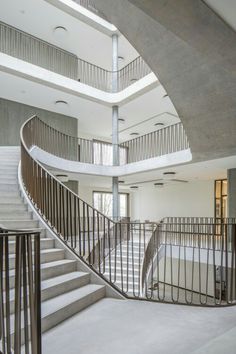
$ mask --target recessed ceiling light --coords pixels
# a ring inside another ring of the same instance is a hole
[[[124,57],[122,56],[118,56],[118,60],[120,61],[124,61]]]
[[[58,100],[54,103],[59,106],[65,106],[69,104],[66,102],[67,101],[62,100]]]
[[[64,182],[68,182],[69,180],[69,176],[65,174],[57,174],[56,176],[59,181]]]
[[[168,172],[164,172],[163,174],[164,178],[170,180],[168,179],[172,179],[175,175],[177,173],[169,171]]]
[[[164,123],[158,122],[159,123],[155,123],[154,126],[164,126]]]
[[[66,40],[68,32],[66,28],[67,27],[61,26],[56,26],[53,31],[54,35],[57,40]]]
[[[136,186],[130,186],[130,189],[138,189],[140,187]]]
[[[118,120],[120,124],[124,124],[125,123],[125,119],[123,118],[118,118]]]
[[[118,181],[120,184],[124,184],[126,182],[124,180],[120,180]]]
[[[164,98],[168,97],[168,94],[166,94],[162,97]]]
[[[140,134],[136,132],[132,132],[134,133],[130,133],[130,136],[138,136]]]
[[[129,81],[131,82],[135,82],[139,79],[136,78],[133,78]]]
[[[164,187],[164,183],[157,182],[155,184],[154,182],[154,186],[157,188],[160,188]]]

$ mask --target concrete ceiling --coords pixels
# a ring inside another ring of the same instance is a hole
[[[111,71],[112,57],[112,42],[111,37],[97,30],[92,27],[43,0],[0,0],[0,21],[4,22],[61,48],[75,54],[79,57],[94,64],[102,67]],[[122,34],[119,38],[119,55],[124,57],[124,61],[120,62],[120,67],[124,66],[136,58],[138,54],[134,48],[130,44]],[[53,30],[58,26],[63,26],[68,30],[64,33],[58,33]]]
[[[146,61],[157,76],[169,95],[184,125],[195,161],[207,160],[236,154],[236,94],[236,34],[233,30],[236,15],[235,8],[235,1],[208,1],[209,5],[214,5],[214,11],[201,0],[129,0],[96,0],[96,6],[126,37]],[[224,20],[216,13],[217,8]],[[231,21],[231,28],[225,21]]]

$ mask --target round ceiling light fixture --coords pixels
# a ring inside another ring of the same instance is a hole
[[[164,123],[160,122],[158,122],[153,125],[155,126],[160,126],[158,127],[164,126]]]
[[[129,81],[132,83],[136,82],[137,81],[139,80],[137,78],[133,78]]]
[[[68,105],[68,102],[67,102],[63,100],[57,100],[55,103],[56,105],[60,107],[64,107]]]
[[[56,176],[58,180],[64,183],[69,181],[69,176],[65,174],[57,174]]]
[[[118,122],[121,124],[124,124],[125,123],[125,119],[123,118],[118,118]]]
[[[135,186],[130,186],[130,189],[135,190],[136,190],[140,187],[133,185]]]
[[[157,183],[154,183],[154,187],[157,188],[163,188],[164,187],[164,183],[159,182],[155,182]]]
[[[118,183],[123,184],[126,182],[123,180],[119,180]]]
[[[53,31],[56,38],[59,39],[64,39],[66,36],[68,32],[66,28],[66,27],[59,25],[60,26],[56,26]]]
[[[132,132],[134,133],[130,133],[130,136],[139,136],[139,133],[137,132]]]
[[[124,57],[120,55],[118,57],[119,62],[123,62],[124,61]]]
[[[164,94],[163,97],[164,98],[168,97],[168,94]]]
[[[163,175],[164,179],[169,180],[173,178],[176,174],[175,172],[169,171],[168,172],[164,172]]]

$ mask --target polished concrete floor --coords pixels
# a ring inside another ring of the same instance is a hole
[[[145,302],[129,300],[104,299],[59,325],[43,335],[43,354],[169,354],[236,354],[236,307],[218,308],[205,308]]]

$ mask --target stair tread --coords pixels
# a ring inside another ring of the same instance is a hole
[[[48,262],[44,263],[41,264],[41,270],[42,270],[52,267],[56,267],[62,264],[69,264],[78,262],[75,260],[66,259],[60,259],[62,260]],[[15,274],[15,269],[13,269],[9,271],[9,276],[14,276]]]
[[[83,298],[96,291],[105,288],[105,285],[89,284],[77,289],[76,289],[64,294],[58,296],[52,299],[46,301],[42,303],[42,318],[47,316],[50,314],[59,310],[73,302]]]
[[[40,250],[40,254],[42,255],[43,254],[58,253],[63,252],[65,251],[62,249],[56,248],[52,248],[50,249],[44,249]],[[15,258],[15,254],[9,254],[9,259],[14,258]]]

